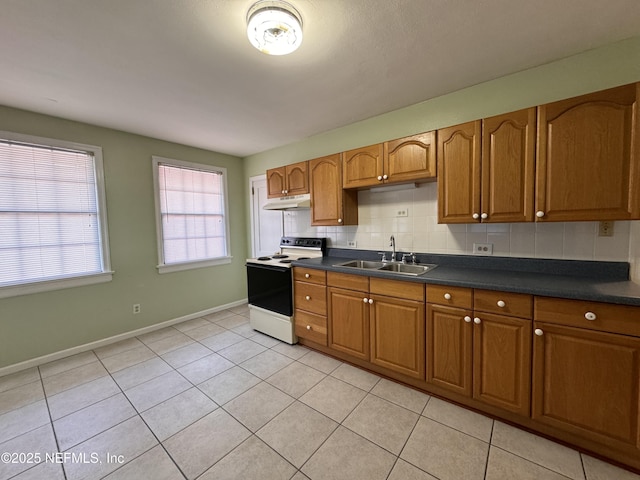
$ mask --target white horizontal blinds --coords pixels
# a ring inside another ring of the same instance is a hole
[[[224,189],[222,172],[206,171],[159,163],[158,168],[160,206],[162,221],[164,264],[169,264],[213,259],[226,256]]]
[[[87,152],[75,151],[9,141],[0,140],[0,286],[15,285],[103,272],[103,264],[100,236],[95,168],[93,155]]]

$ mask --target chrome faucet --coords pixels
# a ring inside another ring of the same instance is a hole
[[[396,248],[395,239],[394,235],[391,235],[390,240],[390,244],[389,244],[392,248],[392,250],[391,261],[394,262],[396,261]]]

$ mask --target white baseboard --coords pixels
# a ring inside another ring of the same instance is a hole
[[[130,338],[190,320],[248,303],[246,298],[241,300],[187,315],[135,330],[127,332],[103,339],[56,352],[0,368],[0,377],[57,360],[69,356],[98,348]]]

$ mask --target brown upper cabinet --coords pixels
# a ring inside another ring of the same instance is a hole
[[[436,179],[436,165],[435,132],[428,132],[348,151],[343,153],[343,188],[362,188],[392,183],[414,182]]]
[[[535,108],[522,110],[438,130],[438,206],[440,223],[507,222],[533,221],[533,199],[535,159]]]
[[[309,168],[311,203],[311,225],[316,226],[354,225],[358,224],[358,208],[357,191],[342,190],[342,170],[341,153],[327,156],[315,159],[309,161]]]
[[[640,128],[638,114],[638,99],[640,95],[640,83],[602,91],[540,106],[538,112],[538,140],[536,194],[536,218],[543,221],[555,221],[624,220],[640,218]]]
[[[308,170],[308,162],[305,161],[272,169],[266,171],[268,193],[268,197],[271,198],[292,195],[296,195],[309,193]]]

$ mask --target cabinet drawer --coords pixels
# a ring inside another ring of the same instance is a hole
[[[532,318],[532,313],[533,299],[532,295],[516,293],[484,290],[476,290],[474,292],[474,310],[483,312],[494,313],[525,318]]]
[[[295,309],[301,309],[305,311],[315,313],[321,315],[326,315],[326,287],[322,285],[313,284],[302,282],[295,282],[294,289],[294,299]]]
[[[472,289],[461,287],[455,287],[436,285],[428,285],[426,288],[427,302],[436,304],[459,307],[461,308],[472,309],[473,305],[473,296]]]
[[[335,287],[365,292],[369,292],[369,277],[333,272],[327,272],[327,285],[331,287]]]
[[[297,336],[327,346],[327,321],[326,317],[296,309],[294,323],[295,321],[295,332]]]
[[[294,280],[325,285],[326,285],[326,272],[321,270],[307,268],[301,267],[294,267]]]
[[[640,337],[640,307],[574,300],[560,299],[545,297],[535,297],[534,304],[534,319],[537,321],[620,334],[636,336]]]
[[[424,302],[425,296],[425,285],[423,284],[409,282],[398,280],[393,280],[371,277],[370,280],[370,293],[400,298],[402,299],[415,300]]]

